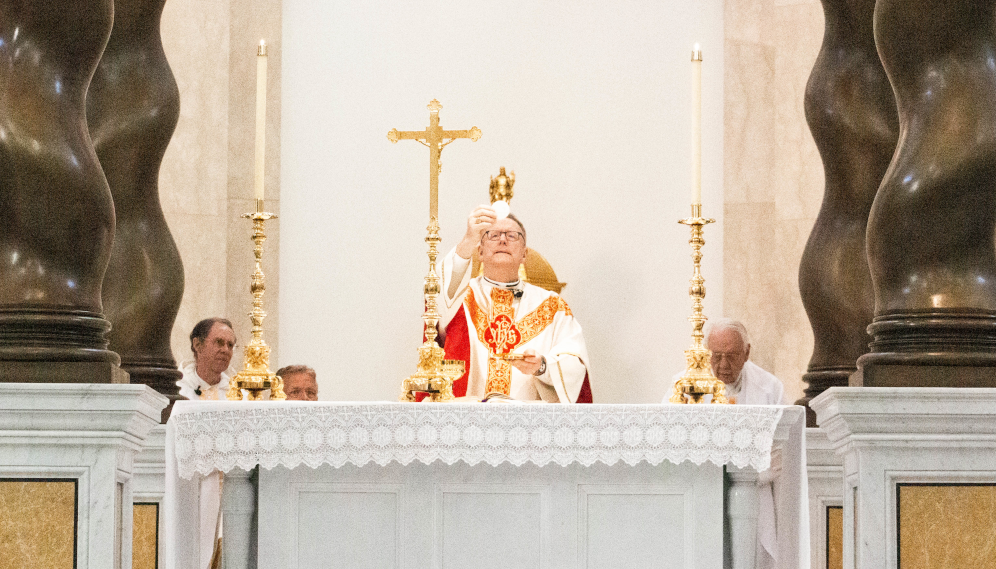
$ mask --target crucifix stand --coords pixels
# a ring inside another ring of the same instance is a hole
[[[415,140],[430,148],[430,217],[426,241],[429,245],[429,270],[424,282],[425,311],[423,315],[425,341],[419,349],[418,371],[404,380],[400,397],[400,401],[417,401],[416,393],[427,393],[430,401],[445,401],[454,399],[452,388],[453,381],[465,373],[464,362],[457,360],[444,360],[445,352],[436,342],[437,326],[440,316],[437,305],[437,298],[440,291],[440,279],[436,272],[436,261],[440,241],[438,215],[438,185],[441,149],[458,138],[469,138],[476,142],[481,136],[481,131],[475,126],[468,130],[447,131],[439,125],[439,111],[443,106],[435,99],[429,103],[430,125],[423,131],[399,131],[393,128],[388,134],[388,138],[393,144],[400,140]]]

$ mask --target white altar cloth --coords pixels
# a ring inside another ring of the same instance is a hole
[[[189,479],[215,471],[250,470],[258,465],[265,469],[351,465],[355,466],[443,462],[447,466],[455,463],[522,466],[615,464],[708,463],[762,471],[769,469],[773,440],[782,440],[782,483],[775,486],[780,512],[789,513],[796,527],[778,532],[784,567],[804,567],[808,562],[808,519],[805,482],[804,425],[799,408],[775,406],[590,405],[444,403],[220,402],[179,402],[175,405],[167,430],[167,488],[164,535],[168,547],[166,569],[191,567],[192,551],[196,551],[196,493],[191,493]],[[788,410],[792,420],[781,421]]]

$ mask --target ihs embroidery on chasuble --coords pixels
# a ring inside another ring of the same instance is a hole
[[[489,315],[480,308],[472,290],[468,291],[465,302],[470,316],[481,342],[488,347],[489,353],[488,376],[486,387],[486,393],[500,392],[509,395],[511,383],[511,366],[509,362],[496,356],[511,353],[516,347],[533,339],[552,323],[557,311],[563,311],[569,315],[572,313],[564,300],[558,296],[550,296],[540,306],[517,322],[514,321],[513,294],[510,290],[494,288],[491,293],[492,307]]]

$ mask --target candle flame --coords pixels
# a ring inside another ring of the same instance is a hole
[[[257,55],[260,56],[265,56],[267,55],[267,51],[265,41],[265,39],[261,39],[258,46]]]

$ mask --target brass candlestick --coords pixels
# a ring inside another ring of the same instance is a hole
[[[438,254],[438,245],[441,241],[438,221],[433,216],[427,229],[428,233],[425,240],[429,245],[428,255],[430,260],[429,270],[424,282],[424,299],[426,308],[423,315],[425,340],[419,350],[419,359],[417,372],[403,380],[400,401],[416,401],[416,392],[428,393],[428,398],[432,401],[446,401],[454,399],[452,387],[454,380],[463,375],[465,369],[464,362],[460,360],[444,360],[445,350],[436,343],[437,326],[440,316],[438,312],[437,300],[440,289],[440,279],[436,272],[436,261]]]
[[[711,368],[711,352],[703,346],[703,327],[707,319],[703,314],[703,301],[706,293],[705,280],[701,273],[701,249],[704,245],[704,226],[716,220],[703,218],[701,214],[701,204],[692,204],[692,217],[678,221],[691,227],[691,237],[689,242],[692,247],[693,269],[693,276],[690,280],[689,293],[693,300],[693,315],[688,319],[693,325],[692,346],[685,351],[687,366],[681,377],[674,385],[673,392],[669,400],[672,403],[705,403],[705,395],[711,395],[711,403],[724,404],[729,403],[725,395],[725,387],[722,381],[715,377]]]
[[[270,390],[269,400],[285,400],[286,396],[283,391],[282,379],[269,370],[269,360],[270,348],[263,339],[263,321],[266,315],[263,309],[262,300],[265,289],[265,278],[261,262],[264,242],[266,238],[265,229],[265,221],[278,217],[271,213],[263,211],[263,199],[256,199],[256,212],[243,214],[243,217],[252,220],[253,230],[251,238],[254,243],[255,268],[252,276],[250,289],[253,296],[253,307],[249,315],[252,322],[252,339],[246,347],[243,368],[230,382],[226,396],[228,400],[242,400],[242,389],[248,393],[248,400],[254,401],[262,399],[262,391]]]

